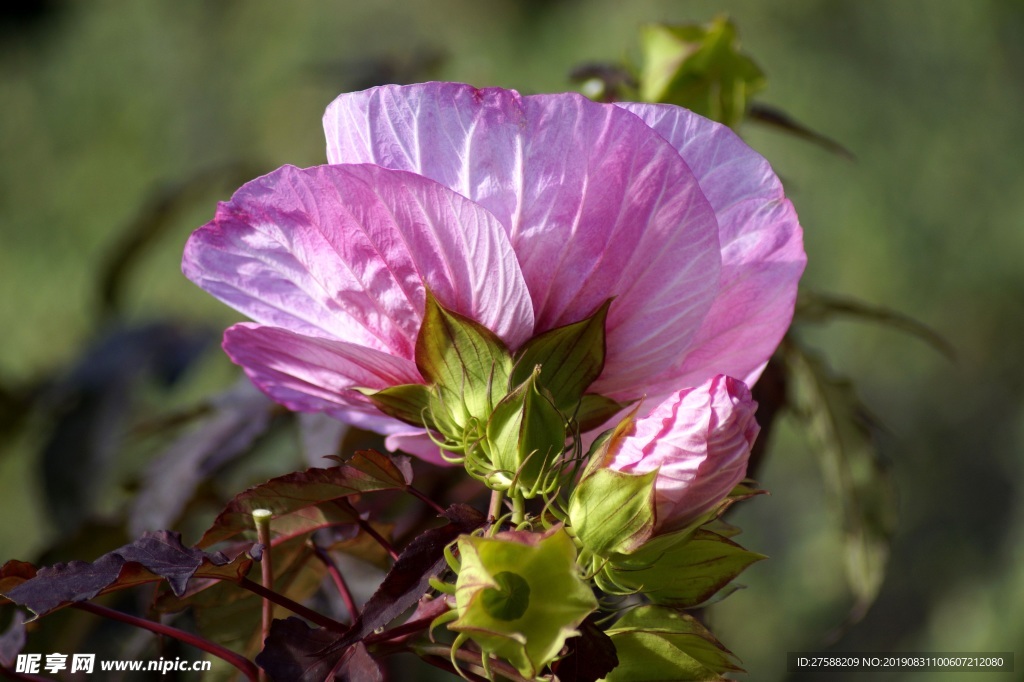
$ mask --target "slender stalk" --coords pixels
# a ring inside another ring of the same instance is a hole
[[[265,509],[257,509],[252,511],[252,515],[257,531],[257,541],[263,545],[263,551],[261,559],[261,578],[263,586],[269,590],[273,590],[272,541],[270,526],[273,513]],[[269,636],[273,618],[273,603],[265,597],[262,603],[262,641],[266,641]],[[261,670],[260,680],[266,680],[265,672]]]
[[[314,542],[311,545],[318,559],[324,564],[333,580],[342,600],[345,604],[351,620],[353,622],[359,617],[359,610],[355,603],[350,590],[343,576],[332,558],[325,549],[321,547]]]
[[[308,608],[272,590],[268,590],[260,584],[243,577],[237,584],[241,587],[250,591],[259,596],[269,600],[308,620],[329,630],[342,634],[346,633],[348,629],[345,625]]]
[[[503,661],[491,660],[490,665],[491,669],[512,682],[532,682],[527,678],[522,677],[515,668]],[[477,674],[485,672],[480,664],[481,658],[479,652],[460,649],[454,652],[454,656],[466,664],[467,669]],[[426,645],[414,649],[420,655],[434,656],[448,660],[452,653],[450,647],[442,645]]]
[[[74,607],[108,619],[115,620],[162,635],[171,637],[217,657],[225,661],[235,667],[245,675],[248,680],[255,682],[259,677],[259,670],[255,664],[239,654],[192,633],[171,626],[141,618],[105,607],[87,602],[79,602],[71,605]]]
[[[492,490],[488,515],[488,520],[493,523],[497,521],[501,514],[502,505],[504,500],[504,491]]]
[[[407,486],[405,490],[422,501],[440,514],[444,514],[446,510],[422,492],[411,486]]]
[[[393,560],[397,561],[399,554],[390,543],[373,528],[368,522],[361,518],[357,517],[356,521],[360,528],[378,543],[389,555]]]

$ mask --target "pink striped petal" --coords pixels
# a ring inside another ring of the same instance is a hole
[[[745,475],[749,453],[759,431],[754,415],[757,405],[744,384],[730,377],[718,375],[698,387],[679,391],[657,406],[648,416],[637,421],[634,433],[625,439],[608,466],[614,470],[637,474],[659,471],[655,482],[656,534],[681,529],[720,502]]]
[[[750,386],[757,378],[791,322],[799,278],[806,263],[800,226],[791,203],[784,197],[783,188],[766,160],[750,148],[728,128],[678,107],[652,104],[622,103],[621,107],[636,114],[677,149],[696,176],[718,219],[722,252],[720,291],[691,345],[682,367],[668,373],[649,388],[652,395],[683,385],[696,385],[718,372],[741,378]]]
[[[677,152],[640,120],[618,108],[595,103],[573,94],[521,97],[513,91],[494,89],[480,90],[460,84],[431,83],[406,87],[388,86],[338,97],[324,116],[330,161],[373,163],[426,175],[483,205],[502,222],[511,239],[533,301],[538,332],[579,320],[593,312],[607,297],[616,296],[608,318],[608,353],[604,372],[593,389],[618,398],[637,398],[667,366],[678,365],[711,305],[719,279],[720,257],[716,219],[696,180]]]
[[[337,339],[411,360],[425,303],[425,283],[443,304],[486,325],[511,345],[518,345],[533,333],[533,315],[529,295],[510,244],[500,224],[487,211],[433,181],[412,174],[370,166],[324,166],[301,170],[287,165],[242,187],[228,203],[219,206],[215,219],[195,232],[186,247],[182,271],[201,287],[259,323],[283,328],[314,338]]]
[[[226,330],[224,336],[224,349],[233,362],[243,367],[252,382],[272,399],[292,410],[306,412],[325,412],[360,426],[368,426],[376,430],[399,422],[383,417],[367,399],[352,389],[356,387],[379,389],[399,384],[424,382],[413,361],[362,346],[338,340],[307,336],[284,329],[242,322]]]

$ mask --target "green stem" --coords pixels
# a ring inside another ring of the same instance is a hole
[[[511,521],[511,525],[516,526],[522,524],[525,519],[525,500],[523,496],[519,494],[514,494],[512,497],[513,511]]]
[[[501,511],[504,498],[504,492],[499,490],[492,490],[488,515],[488,520],[493,523],[501,516]]]
[[[148,630],[157,634],[171,637],[217,657],[225,661],[238,669],[252,682],[256,682],[259,676],[259,670],[255,664],[239,654],[196,635],[155,621],[151,621],[95,604],[87,602],[79,602],[71,605],[74,607],[108,619],[120,621],[139,628]]]
[[[272,543],[270,524],[273,515],[271,511],[264,509],[256,509],[251,512],[257,531],[257,540],[263,547],[261,562],[261,578],[263,586],[269,590],[273,590]],[[267,598],[262,599],[262,641],[266,641],[269,637],[273,618],[273,603]],[[261,682],[266,682],[266,672],[261,670],[260,676]]]

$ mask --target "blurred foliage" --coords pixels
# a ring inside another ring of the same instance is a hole
[[[333,430],[276,412],[256,396],[231,408],[215,393],[230,390],[238,375],[215,348],[218,330],[237,318],[186,282],[177,268],[184,239],[239,182],[283,163],[322,164],[324,142],[316,121],[335,94],[383,82],[439,78],[537,91],[564,90],[570,70],[613,100],[637,95],[645,68],[701,57],[645,93],[652,99],[672,98],[727,121],[774,164],[799,211],[810,256],[797,333],[758,384],[763,430],[758,478],[773,494],[738,511],[746,546],[772,556],[744,575],[750,588],[715,606],[707,616],[759,681],[826,679],[814,673],[786,674],[785,651],[831,648],[835,651],[1012,650],[1024,638],[1024,505],[1019,474],[1024,446],[1024,270],[1019,266],[1024,247],[1024,146],[1014,112],[1024,109],[1024,7],[1014,0],[907,0],[901,3],[761,2],[750,0],[535,2],[444,0],[420,6],[387,1],[331,6],[270,3],[71,2],[15,3],[0,15],[0,233],[0,325],[0,546],[6,559],[93,559],[124,542],[149,523],[181,527],[195,538],[225,501],[249,484],[302,467],[300,442],[311,459],[370,445],[367,434]],[[60,612],[29,640],[35,650],[106,651],[104,641],[128,640],[120,625],[96,630],[89,614]],[[185,468],[191,498],[174,500],[175,513],[145,517],[139,500],[159,501],[159,482],[192,438],[204,440]],[[894,326],[956,353],[956,364],[885,328]],[[877,600],[860,623],[837,629],[877,589]],[[852,590],[845,576],[851,557],[867,567]],[[718,87],[692,88],[694,73],[714,74]],[[898,492],[895,527],[887,500],[890,482]],[[845,324],[850,319],[884,321],[884,325]],[[879,682],[908,676],[878,672]],[[141,653],[149,640],[129,641]]]

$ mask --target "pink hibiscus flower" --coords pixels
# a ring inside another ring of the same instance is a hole
[[[224,350],[268,396],[294,410],[323,412],[390,436],[387,445],[436,459],[438,450],[419,430],[382,414],[353,387],[376,389],[423,381],[413,359],[428,287],[441,304],[490,328],[513,350],[538,333],[585,318],[613,296],[606,324],[607,353],[603,372],[589,390],[619,400],[662,395],[725,373],[752,384],[789,325],[805,256],[797,216],[767,162],[728,129],[675,106],[638,104],[600,105],[575,94],[521,96],[514,91],[445,83],[387,86],[340,96],[324,115],[329,165],[303,169],[286,166],[243,186],[187,243],[182,270],[198,285],[252,319],[225,331]]]

